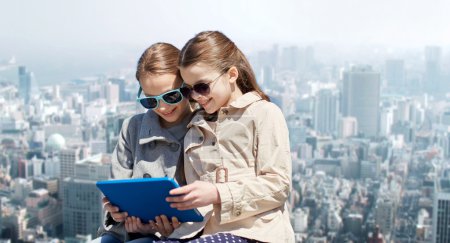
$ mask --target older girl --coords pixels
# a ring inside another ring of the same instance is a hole
[[[286,202],[291,186],[291,161],[287,126],[281,110],[270,101],[257,84],[254,73],[247,59],[231,40],[218,31],[206,31],[198,34],[188,42],[181,51],[179,63],[181,75],[186,85],[191,88],[190,97],[199,103],[204,110],[196,114],[188,126],[189,130],[185,138],[184,146],[185,158],[185,172],[188,185],[172,190],[167,200],[172,206],[182,210],[194,208],[199,208],[206,216],[201,225],[183,224],[170,236],[177,238],[185,236],[190,231],[191,235],[202,234],[195,242],[215,242],[219,240],[241,242],[294,242],[294,235],[286,206]]]

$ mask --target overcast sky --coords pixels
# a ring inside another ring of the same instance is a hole
[[[54,44],[82,46],[86,45],[115,43],[136,44],[161,40],[174,42],[179,45],[199,31],[209,29],[218,29],[245,45],[274,42],[295,43],[322,41],[328,42],[375,43],[398,45],[419,45],[434,44],[445,45],[450,43],[450,1],[446,0],[268,0],[234,0],[222,1],[200,0],[124,0],[120,1],[102,0],[73,0],[69,1],[49,0],[30,1],[18,0],[0,0],[0,42],[5,42],[13,48],[19,48],[23,45],[37,46],[50,43]]]
[[[158,41],[170,42],[180,47],[190,38],[202,30],[221,30],[233,40],[247,53],[256,49],[268,47],[273,43],[288,44],[310,44],[320,42],[332,43],[336,45],[373,44],[381,44],[396,47],[422,47],[426,45],[450,46],[450,1],[446,0],[265,0],[126,0],[119,1],[113,0],[28,0],[0,0],[0,60],[12,55],[21,57],[46,53],[53,55],[74,55],[79,52],[113,49],[116,53],[131,47],[141,51],[152,43]]]

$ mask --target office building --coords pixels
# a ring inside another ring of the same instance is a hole
[[[337,132],[337,127],[339,111],[339,98],[337,90],[323,89],[317,92],[316,94],[314,108],[314,128],[319,134],[326,135],[333,135]]]
[[[434,185],[433,208],[432,224],[433,232],[433,243],[445,243],[450,242],[450,179],[442,179],[440,178],[435,181]]]
[[[378,135],[379,123],[379,111],[380,89],[380,73],[375,71],[369,66],[355,66],[350,71],[344,72],[343,78],[342,107],[342,115],[345,117],[351,116],[355,117],[358,122],[358,132],[367,137],[376,136]]]

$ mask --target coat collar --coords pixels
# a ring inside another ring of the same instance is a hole
[[[141,125],[139,133],[139,144],[143,144],[148,143],[152,141],[158,140],[169,141],[178,141],[167,129],[162,127],[160,122],[159,117],[154,111],[148,110],[143,116]],[[183,119],[181,123],[175,126],[183,126],[187,129],[187,125],[191,118],[191,114]]]
[[[167,134],[169,132],[163,130],[160,123],[159,118],[153,111],[149,110],[143,115],[141,126],[139,133],[139,144],[143,144],[156,140],[166,140]]]
[[[262,99],[260,95],[256,92],[255,91],[251,91],[244,94],[240,97],[231,103],[230,106],[238,109],[243,108],[253,103]]]
[[[230,107],[234,108],[239,109],[244,108],[257,101],[262,100],[261,96],[256,92],[255,91],[251,91],[251,92],[246,93],[234,101],[230,104]],[[198,111],[196,114],[188,125],[187,127],[189,128],[193,126],[193,125],[197,126],[201,126],[205,124],[206,123],[204,117],[208,114],[203,110]],[[228,109],[229,107],[224,107],[220,109]]]

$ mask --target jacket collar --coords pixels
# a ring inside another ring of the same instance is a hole
[[[158,115],[149,109],[143,116],[141,125],[139,133],[139,144],[143,144],[156,140],[166,140],[167,136],[170,135],[166,130],[162,128],[159,119]]]
[[[143,116],[141,125],[139,133],[139,144],[143,144],[151,142],[157,140],[167,141],[169,142],[174,141],[178,142],[176,137],[173,136],[167,129],[162,127],[160,121],[159,117],[154,111],[148,110]],[[187,124],[191,119],[192,115],[186,116],[179,124],[175,125],[184,127],[187,132]]]
[[[240,97],[231,103],[230,106],[238,109],[243,108],[253,103],[262,99],[260,95],[256,92],[255,91],[251,91],[244,94]]]
[[[231,103],[230,106],[231,107],[239,109],[246,107],[253,103],[262,99],[258,93],[254,91],[253,91],[246,93]],[[208,114],[203,110],[198,111],[191,121],[187,126],[189,128],[193,126],[193,125],[197,126],[201,126],[205,124],[205,120],[204,117]],[[224,107],[220,109],[229,109]]]

